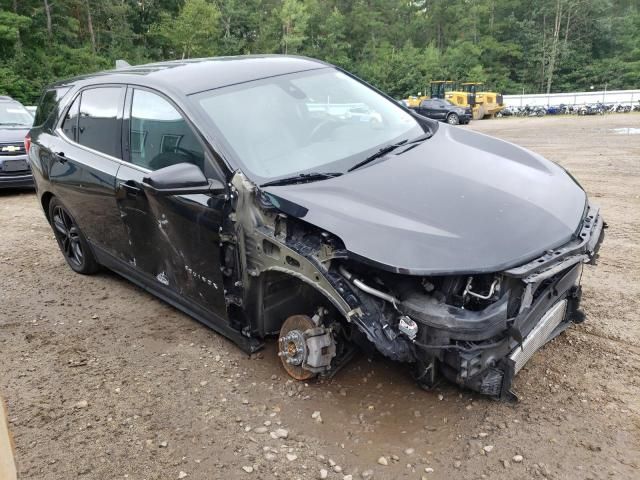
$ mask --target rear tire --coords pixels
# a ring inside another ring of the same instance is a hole
[[[54,196],[49,203],[49,219],[60,250],[71,269],[80,274],[92,274],[98,271],[100,267],[94,256],[90,246],[74,219],[64,205]]]
[[[459,125],[460,121],[460,120],[457,114],[453,113],[452,113],[447,116],[446,121],[449,125]]]

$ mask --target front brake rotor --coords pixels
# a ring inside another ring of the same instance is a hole
[[[290,376],[300,381],[307,380],[318,374],[302,367],[307,358],[307,347],[304,332],[316,326],[311,318],[306,315],[292,315],[283,324],[279,333],[278,346],[278,354],[284,368]]]

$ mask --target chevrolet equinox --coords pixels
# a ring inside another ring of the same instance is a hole
[[[277,336],[278,356],[288,374],[299,380],[331,375],[349,359],[356,346],[411,365],[415,378],[423,388],[432,388],[440,378],[496,398],[513,399],[512,379],[538,349],[573,323],[582,322],[580,278],[584,263],[593,263],[606,225],[576,180],[560,166],[518,146],[491,137],[424,118],[345,71],[314,59],[286,56],[249,56],[178,61],[123,68],[59,82],[45,89],[37,113],[38,123],[26,138],[38,196],[67,264],[77,273],[91,274],[103,266],[120,274],[234,341],[248,353],[260,349],[266,337]]]

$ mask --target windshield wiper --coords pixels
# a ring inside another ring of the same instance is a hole
[[[433,136],[433,132],[429,132],[420,135],[408,141],[407,144],[413,144],[422,142],[432,137]]]
[[[261,185],[261,187],[287,185],[299,183],[303,183],[332,178],[337,177],[343,174],[342,172],[310,172],[308,173],[303,173],[292,176],[269,181]]]
[[[27,124],[11,122],[0,122],[0,126],[28,126]]]
[[[408,142],[403,145],[403,149],[394,155],[399,155],[403,154],[412,149],[416,147],[421,143],[432,137],[434,133],[426,133],[408,141]]]
[[[401,141],[384,147],[379,150],[378,151],[357,164],[349,168],[347,171],[350,172],[363,166],[402,146],[408,146],[400,152],[400,154],[412,149],[420,143],[432,137],[434,132],[429,132],[420,135],[412,139]]]
[[[376,152],[350,168],[346,171],[350,172],[363,166],[381,157],[407,143],[408,140],[402,140],[402,141],[392,144],[383,147]]]

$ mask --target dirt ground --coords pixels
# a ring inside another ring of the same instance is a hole
[[[32,192],[0,192],[0,394],[7,400],[11,428],[15,437],[18,467],[21,479],[179,479],[321,478],[321,469],[328,470],[327,478],[490,479],[639,479],[640,467],[640,136],[624,128],[640,126],[640,114],[622,114],[593,117],[510,119],[475,122],[469,127],[525,146],[567,167],[602,209],[609,227],[598,267],[587,267],[583,279],[586,323],[571,328],[535,355],[514,382],[521,401],[514,405],[499,403],[445,384],[432,393],[417,389],[405,368],[380,358],[356,358],[330,382],[301,384],[288,381],[275,355],[273,341],[264,351],[250,359],[228,341],[109,271],[90,277],[74,274],[66,265]]]

